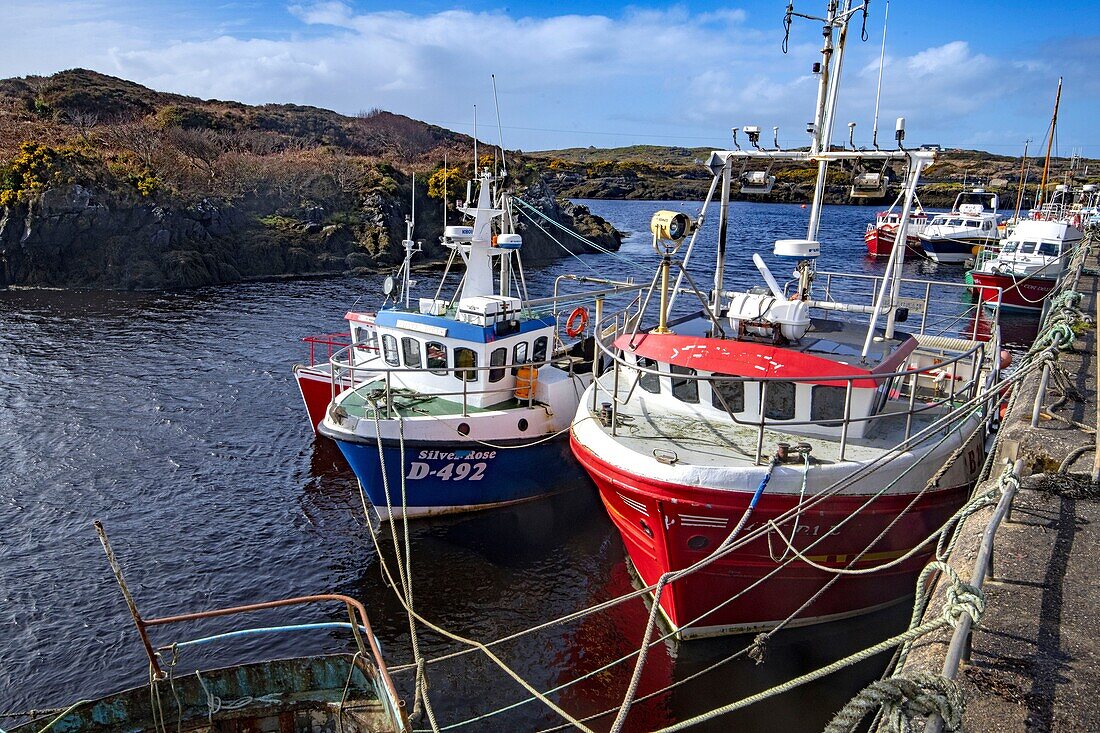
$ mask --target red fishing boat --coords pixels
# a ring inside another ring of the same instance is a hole
[[[1010,235],[999,247],[980,253],[976,267],[969,273],[981,302],[998,303],[1003,307],[1037,312],[1061,279],[1062,274],[1068,267],[1070,257],[1081,242],[1084,233],[1069,222],[1052,220],[1023,220],[1016,225]]]
[[[377,347],[373,313],[348,312],[345,317],[349,324],[349,332],[324,334],[306,337],[302,341],[308,345],[308,362],[293,366],[293,373],[305,406],[311,429],[316,433],[318,424],[323,420],[327,407],[337,394],[351,386],[350,374],[339,373],[334,380],[330,361],[335,353],[348,348],[348,357],[358,363],[364,363],[377,355]]]
[[[888,210],[879,212],[876,216],[875,224],[867,223],[865,235],[865,242],[869,256],[877,258],[885,258],[891,255],[900,223],[900,214],[892,207]],[[919,209],[910,214],[909,229],[907,236],[907,256],[923,256],[923,251],[920,246],[920,241],[917,235],[929,221],[927,215],[923,210]]]
[[[667,287],[681,245],[688,244],[682,261],[689,261],[708,205],[695,217],[665,210],[654,215],[650,228],[662,268],[638,312],[604,312],[596,328],[607,367],[586,391],[571,428],[571,449],[598,487],[603,504],[620,533],[639,583],[649,588],[660,614],[680,639],[815,623],[864,613],[911,597],[918,572],[933,552],[929,540],[963,504],[984,460],[984,443],[996,416],[1000,347],[993,311],[992,336],[983,341],[966,332],[964,285],[901,278],[905,248],[895,248],[883,275],[874,277],[817,270],[821,197],[830,161],[844,161],[854,168],[906,166],[897,235],[904,242],[921,170],[935,159],[935,151],[903,150],[904,120],[898,120],[895,150],[836,149],[830,143],[847,17],[833,6],[825,23],[826,49],[816,121],[809,151],[766,149],[750,136],[751,148],[713,151],[706,165],[714,176],[711,191],[722,191],[712,293]],[[752,257],[767,287],[734,293],[723,286],[731,210],[725,197],[739,169],[768,168],[780,161],[817,165],[818,183],[805,238],[775,241],[773,255],[796,260],[793,279],[781,287],[759,253]],[[674,297],[699,297],[698,312],[671,320]],[[657,326],[643,329],[648,305],[658,303]]]

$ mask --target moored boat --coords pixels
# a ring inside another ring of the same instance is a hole
[[[900,214],[895,209],[898,203],[896,200],[894,206],[885,211],[878,212],[875,223],[868,223],[864,237],[868,255],[877,258],[887,258],[892,253],[900,223]],[[922,208],[910,213],[909,232],[906,238],[907,254],[913,256],[923,256],[918,234],[928,224],[928,216]]]
[[[950,212],[935,215],[917,236],[924,255],[935,262],[949,264],[962,264],[974,258],[981,247],[995,246],[1000,237],[1000,230],[998,226],[998,198],[996,194],[978,188],[959,193]]]
[[[460,209],[474,220],[472,226],[446,226],[443,242],[467,267],[459,287],[452,297],[422,298],[415,304],[394,303],[373,314],[373,352],[351,345],[329,360],[334,397],[318,429],[337,442],[380,518],[450,514],[507,505],[586,485],[584,473],[571,458],[565,434],[582,392],[592,379],[595,346],[587,332],[588,310],[576,306],[564,325],[568,338],[579,339],[567,344],[560,338],[556,299],[532,301],[526,297],[519,254],[523,239],[512,231],[508,194],[493,192],[500,180],[485,169],[478,177],[476,204]],[[499,272],[499,286],[494,284],[494,272]]]
[[[820,622],[856,615],[909,598],[919,570],[932,552],[927,541],[964,503],[984,459],[984,440],[994,421],[995,384],[1001,363],[995,311],[990,335],[981,340],[959,332],[960,316],[952,307],[965,293],[965,285],[901,279],[905,248],[895,248],[882,279],[816,270],[822,189],[830,161],[905,163],[908,167],[898,238],[904,237],[921,169],[934,160],[934,151],[832,149],[829,141],[844,48],[830,45],[847,21],[832,5],[825,27],[824,65],[832,67],[818,94],[817,121],[809,152],[761,149],[713,151],[708,166],[716,178],[711,189],[727,191],[738,166],[782,160],[818,164],[818,185],[805,239],[775,241],[774,255],[798,260],[793,281],[780,286],[758,254],[753,257],[767,288],[730,292],[723,285],[729,210],[724,196],[720,205],[713,291],[696,313],[672,320],[666,287],[655,285],[646,302],[660,302],[656,326],[644,330],[629,322],[604,352],[611,365],[588,388],[570,430],[573,452],[595,482],[607,512],[618,529],[640,584],[650,590],[657,609],[678,638],[690,638]],[[650,226],[665,271],[687,233],[704,219],[706,205],[697,217],[658,211]],[[920,321],[906,329],[910,314]]]
[[[1084,233],[1067,222],[1051,220],[1021,220],[1010,235],[990,256],[980,256],[975,268],[970,272],[975,291],[982,302],[999,302],[1001,306],[1021,310],[1041,311],[1045,299],[1057,285],[1075,247],[1080,244]]]
[[[149,681],[141,686],[93,699],[81,700],[65,708],[44,712],[31,711],[22,721],[8,729],[8,733],[40,733],[47,730],[68,733],[156,733],[168,730],[199,733],[218,731],[294,731],[298,733],[322,733],[339,730],[349,733],[405,733],[411,729],[404,707],[391,680],[362,603],[347,596],[329,593],[151,619],[141,616],[100,522],[94,523],[147,655]],[[317,654],[309,656],[247,662],[214,669],[194,669],[183,663],[191,650],[209,644],[221,644],[244,637],[259,639],[316,629],[331,631],[335,628],[349,629],[356,645],[354,652]],[[307,605],[333,602],[345,606],[348,621],[328,621],[268,627],[246,627],[154,647],[150,634],[163,627]]]

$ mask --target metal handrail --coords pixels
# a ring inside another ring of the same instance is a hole
[[[148,634],[148,628],[283,607],[330,601],[338,601],[344,603],[350,619],[352,631],[359,653],[365,658],[369,655],[373,658],[376,668],[390,698],[391,707],[399,712],[407,730],[408,724],[403,704],[390,677],[372,628],[365,608],[361,602],[346,595],[329,593],[312,595],[150,619],[142,617],[124,579],[121,567],[114,553],[102,523],[96,519],[93,525],[98,535],[115,578],[122,592],[146,652],[155,678],[161,679],[166,676],[160,665],[158,650],[154,649]],[[366,644],[359,629],[366,630]]]
[[[906,416],[905,440],[910,438],[913,416],[939,408],[958,399],[975,399],[982,382],[977,364],[987,364],[987,342],[976,342],[972,347],[936,364],[925,367],[885,373],[842,375],[784,376],[750,376],[676,373],[675,378],[711,383],[739,383],[752,382],[760,384],[760,407],[756,421],[751,422],[743,421],[727,411],[727,415],[736,425],[757,427],[757,451],[756,464],[760,462],[765,429],[778,427],[786,429],[837,422],[841,428],[840,453],[842,461],[848,444],[848,425],[855,423],[869,423],[875,420]],[[814,383],[823,382],[844,382],[845,396],[843,418],[825,421],[817,420],[768,420],[763,409],[767,386],[769,382]],[[881,412],[861,418],[851,418],[851,406],[855,381],[874,381],[879,386],[901,377],[900,389],[905,387],[905,377],[910,378],[909,406],[905,412]],[[619,349],[609,348],[597,339],[597,348],[611,359],[614,365],[614,393],[609,393],[599,380],[593,381],[594,396],[593,405],[597,404],[596,393],[605,393],[612,401],[612,435],[616,434],[618,419],[618,406],[626,403],[640,379],[641,374],[631,387],[625,400],[619,399],[619,372],[623,367],[662,378],[673,376],[655,369],[626,362],[624,354]],[[916,407],[915,402],[917,379],[934,371],[940,373],[951,366],[951,388],[942,399]],[[955,389],[958,363],[968,358],[972,361],[972,377],[959,389]],[[999,362],[994,357],[989,371],[993,374],[999,370]],[[602,331],[602,323],[598,321],[595,327],[597,332]],[[995,411],[991,409],[985,417],[988,421]],[[992,354],[999,354],[999,349]]]
[[[429,373],[440,377],[455,376],[461,380],[463,389],[452,391],[432,391],[431,397],[462,397],[462,416],[468,416],[469,400],[471,396],[488,394],[515,395],[517,386],[473,390],[469,389],[469,383],[479,379],[464,379],[461,374],[472,372],[485,372],[514,370],[523,367],[539,369],[561,359],[565,355],[559,352],[548,356],[544,361],[507,362],[503,365],[484,365],[461,367],[450,366],[444,367],[367,366],[363,364],[354,364],[340,360],[341,354],[350,353],[351,346],[334,353],[329,361],[334,403],[338,395],[348,391],[353,391],[380,380],[384,381],[384,403],[387,413],[387,418],[392,417],[392,398],[394,391],[391,380],[393,375],[404,375],[420,373]],[[533,408],[535,404],[534,395],[535,389],[532,383],[526,399],[528,408]],[[367,371],[369,377],[358,383],[355,374],[356,370]],[[582,373],[574,371],[570,362],[567,373],[571,377],[585,377]],[[344,386],[344,374],[350,372],[350,386]],[[380,361],[382,357],[373,357],[370,362]]]

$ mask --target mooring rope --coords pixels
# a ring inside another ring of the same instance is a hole
[[[371,396],[376,441],[390,533],[396,557],[402,592],[402,604],[406,610],[410,633],[410,641],[417,672],[414,684],[414,702],[410,718],[419,718],[421,703],[434,733],[438,733],[439,729],[428,695],[427,677],[420,650],[414,609],[412,583],[411,552],[408,528],[407,491],[404,466],[405,462],[404,419],[398,412],[398,424],[402,512],[405,554],[403,563],[401,545],[398,540],[394,518],[379,415],[380,407]],[[359,483],[368,525],[373,529],[360,481]],[[384,562],[382,551],[376,542],[379,560]],[[384,396],[388,403],[389,395]]]

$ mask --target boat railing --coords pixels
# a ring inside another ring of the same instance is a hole
[[[305,337],[301,340],[309,345],[309,365],[316,365],[320,360],[319,355],[323,349],[324,355],[324,361],[328,361],[336,351],[352,346],[359,352],[378,352],[378,345],[372,341],[363,341],[356,343],[352,342],[347,332],[339,332]]]
[[[418,374],[456,378],[460,383],[462,388],[451,390],[432,389],[422,396],[445,399],[460,404],[462,417],[470,416],[472,398],[482,395],[496,395],[501,398],[484,409],[513,400],[532,408],[540,403],[535,396],[538,370],[549,365],[560,368],[572,378],[581,374],[579,368],[587,361],[560,348],[541,361],[508,362],[502,365],[453,366],[441,367],[415,367],[379,365],[380,359],[372,359],[368,365],[350,360],[351,346],[334,353],[329,360],[333,399],[347,390],[360,391],[365,387],[374,386],[366,398],[383,411],[379,418],[388,419],[398,416],[399,408],[394,405],[397,396],[409,396],[412,389],[394,378]],[[512,372],[515,377],[519,369],[532,370],[525,385],[518,379],[510,382],[502,378],[502,385],[483,389],[470,387],[482,382],[481,373],[500,372]]]
[[[967,284],[937,281],[915,278],[900,278],[898,306],[907,309],[909,319],[919,314],[920,321],[913,329],[908,325],[912,321],[907,319],[901,327],[923,336],[950,336],[978,340],[982,335],[979,314],[987,314],[987,325],[996,326],[1000,318],[1001,298],[992,298],[987,303],[971,302],[971,286]],[[816,273],[810,296],[811,306],[820,308],[829,319],[835,313],[852,314],[868,314],[874,307],[875,293],[879,292],[882,276],[824,271],[820,271]],[[830,308],[829,303],[853,304],[857,307],[846,310]],[[786,294],[790,296],[795,286],[794,281],[787,283]],[[990,327],[989,331],[996,333],[996,328]]]
[[[596,345],[610,361],[611,387],[607,387],[602,379],[594,380],[591,412],[604,420],[614,436],[619,426],[619,408],[629,402],[643,375],[710,383],[712,391],[715,383],[751,383],[759,385],[756,418],[752,420],[739,419],[727,405],[725,414],[733,423],[755,429],[757,438],[755,464],[767,459],[763,450],[766,431],[795,432],[809,426],[839,427],[839,460],[843,461],[850,443],[849,427],[858,424],[876,424],[882,421],[904,417],[905,423],[903,446],[914,436],[914,419],[926,414],[942,416],[969,404],[980,412],[988,430],[997,414],[990,389],[1000,378],[999,342],[968,341],[964,348],[956,348],[960,340],[928,337],[912,353],[929,357],[929,365],[889,372],[836,375],[752,377],[709,373],[703,374],[663,372],[659,369],[628,362],[621,351],[600,341]],[[766,418],[768,385],[775,382],[845,387],[845,395],[841,417],[814,420],[783,420]],[[852,416],[854,389],[864,387],[872,381],[878,391],[875,410],[866,416]],[[616,318],[611,324],[597,323],[598,331],[614,326],[619,335],[631,331]],[[949,429],[967,420],[973,411],[960,412]],[[903,406],[902,410],[886,410],[886,405]],[[633,379],[626,385],[625,396],[622,383],[632,375]]]
[[[121,568],[102,523],[97,520],[93,523],[147,655],[153,680],[160,680],[169,676],[163,667],[164,655],[171,652],[173,660],[181,647],[218,640],[264,633],[282,633],[344,625],[331,622],[285,626],[239,629],[196,640],[172,643],[155,647],[150,637],[150,628],[200,621],[219,617],[236,616],[272,609],[332,602],[342,603],[348,615],[346,626],[350,628],[357,650],[356,657],[364,663],[359,667],[373,683],[380,702],[397,731],[406,731],[410,729],[404,706],[391,679],[364,605],[358,600],[342,594],[326,593],[147,619],[141,615],[125,581]]]

